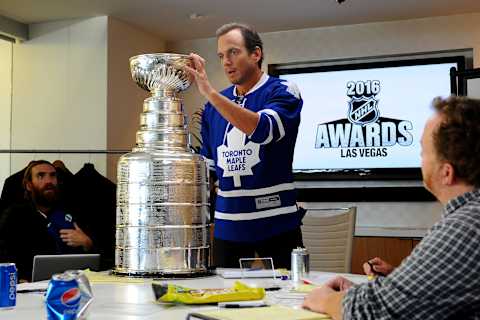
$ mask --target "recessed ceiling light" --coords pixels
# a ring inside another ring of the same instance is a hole
[[[192,20],[201,20],[207,18],[207,15],[203,14],[196,13],[192,13],[189,15],[189,19]]]

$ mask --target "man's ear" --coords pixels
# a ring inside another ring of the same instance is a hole
[[[25,185],[27,191],[31,192],[32,190],[32,183],[31,181],[27,181]]]
[[[443,184],[448,186],[453,184],[456,180],[455,170],[452,164],[451,164],[447,162],[445,163],[443,163],[440,170],[441,170],[441,180]]]
[[[255,60],[258,64],[258,60],[259,62],[261,58],[263,54],[263,53],[260,47],[257,46],[252,52],[251,55]]]

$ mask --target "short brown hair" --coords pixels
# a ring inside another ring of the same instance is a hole
[[[441,160],[449,162],[454,168],[456,176],[466,183],[475,187],[480,187],[480,100],[466,97],[451,96],[445,99],[438,97],[433,100],[433,107],[442,118],[442,122],[433,134],[434,146],[438,156]]]
[[[51,162],[44,160],[34,160],[29,163],[25,171],[22,182],[26,197],[28,197],[29,193],[27,187],[27,183],[32,181],[32,171],[34,167],[42,164],[46,164],[52,166],[55,170],[55,168]]]
[[[258,33],[249,25],[235,22],[230,23],[223,25],[217,29],[216,33],[216,37],[218,38],[223,35],[233,30],[238,29],[241,33],[244,40],[245,46],[248,52],[252,53],[257,47],[260,48],[262,54],[260,59],[257,64],[260,69],[261,67],[264,56],[263,43]]]

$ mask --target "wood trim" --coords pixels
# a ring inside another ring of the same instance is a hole
[[[405,257],[409,255],[413,247],[413,239],[407,238],[379,237],[354,237],[353,246],[352,264],[351,269],[352,273],[363,274],[363,265],[367,260],[375,257],[379,257],[393,265],[394,267],[399,265]]]

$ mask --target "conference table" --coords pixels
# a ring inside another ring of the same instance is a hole
[[[92,279],[91,283],[94,299],[88,310],[88,320],[110,320],[158,319],[185,320],[188,313],[198,311],[219,308],[214,305],[208,305],[202,306],[161,304],[155,303],[151,279],[140,279],[131,280],[125,279],[109,282],[103,282]],[[236,280],[244,282],[252,286],[264,287],[281,286],[281,290],[267,292],[266,301],[300,308],[305,293],[292,293],[289,289],[292,285],[289,280],[257,279],[225,279],[217,275],[207,277],[177,280],[154,280],[158,282],[172,283],[191,288],[224,288],[231,287]],[[0,319],[28,320],[37,319],[46,319],[46,311],[43,293],[33,292],[17,293],[17,305],[14,309],[0,311]],[[322,272],[311,272],[308,277],[316,284],[320,285],[337,274]],[[340,274],[356,283],[368,281],[365,276],[349,274]],[[48,282],[38,283],[40,287]],[[24,289],[24,285],[19,285],[19,289]]]

